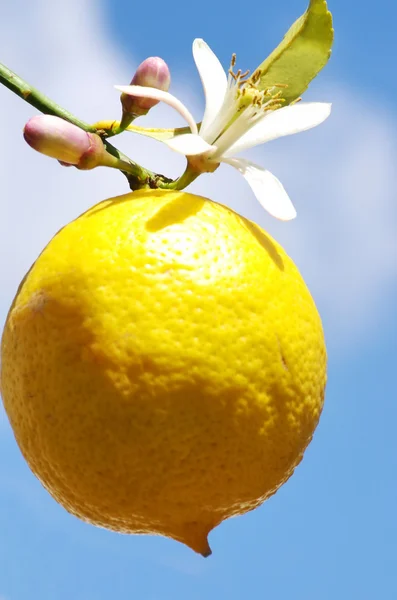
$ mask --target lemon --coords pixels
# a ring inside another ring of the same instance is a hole
[[[141,191],[102,202],[62,229],[49,243],[20,286],[3,332],[1,384],[4,404],[17,441],[28,464],[52,496],[71,513],[88,522],[119,532],[161,534],[182,542],[203,555],[209,555],[208,533],[225,519],[254,509],[270,496],[291,476],[314,432],[322,409],[326,374],[326,354],[321,321],[309,291],[294,264],[279,245],[258,226],[218,203],[186,193],[165,191]]]

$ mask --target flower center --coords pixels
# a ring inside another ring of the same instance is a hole
[[[227,87],[222,106],[214,119],[202,134],[203,139],[210,144],[216,146],[216,150],[209,155],[209,159],[215,161],[260,120],[266,117],[267,113],[274,111],[282,107],[285,101],[283,97],[283,90],[289,86],[285,84],[276,84],[264,89],[259,89],[258,85],[263,72],[258,68],[250,77],[250,71],[236,70],[236,54],[233,53],[228,73]]]
[[[250,71],[245,71],[244,73],[240,70],[234,73],[234,69],[236,62],[236,55],[233,54],[229,70],[229,77],[235,81],[237,109],[240,113],[248,107],[253,106],[259,110],[262,108],[266,110],[276,110],[282,107],[285,101],[282,95],[282,90],[287,88],[288,84],[280,84],[276,83],[268,88],[259,91],[258,85],[263,71],[258,69],[249,77]]]
[[[283,90],[288,86],[284,84],[276,84],[268,88],[261,90],[257,87],[261,76],[261,70],[256,70],[250,78],[249,71],[243,72],[239,70],[235,71],[236,55],[233,54],[229,70],[228,85],[223,105],[212,125],[206,133],[206,141],[217,146],[217,150],[211,156],[215,160],[219,157],[260,120],[265,118],[266,114],[282,107],[285,101],[282,96]]]

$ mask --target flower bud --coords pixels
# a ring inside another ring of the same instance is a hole
[[[107,161],[106,152],[101,138],[96,134],[87,132],[81,129],[77,126],[65,120],[55,116],[47,115],[40,115],[30,119],[25,126],[23,134],[26,142],[34,149],[45,155],[49,156],[58,160],[65,166],[69,166],[73,165],[80,169],[91,169],[100,165],[107,165]]]
[[[169,69],[164,60],[158,57],[150,57],[143,61],[139,66],[131,82],[131,85],[136,85],[155,88],[164,91],[168,91],[171,79]],[[123,93],[121,96],[121,101],[123,108],[123,120],[127,120],[130,115],[130,122],[134,117],[145,115],[152,107],[156,105],[159,101],[155,99],[144,98],[128,95]]]

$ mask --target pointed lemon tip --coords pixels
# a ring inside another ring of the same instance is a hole
[[[176,538],[191,549],[205,558],[209,557],[212,553],[208,540],[208,535],[212,528],[213,527],[205,527],[201,526],[196,522],[189,524],[184,530],[183,535],[179,536]]]
[[[208,539],[206,535],[205,538],[201,540],[199,545],[193,549],[203,557],[206,558],[212,555],[212,550],[208,542]]]
[[[206,558],[212,555],[212,551],[210,547],[209,546],[208,544],[208,549],[207,549],[204,551],[200,553],[204,558]]]
[[[184,542],[187,546],[200,555],[205,558],[209,557],[213,553],[209,545],[206,535],[204,538],[193,540],[186,541]]]

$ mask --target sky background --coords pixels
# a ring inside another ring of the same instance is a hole
[[[303,461],[289,482],[269,501],[251,513],[224,523],[209,536],[214,555],[205,560],[177,542],[163,538],[120,536],[88,525],[67,514],[42,488],[21,457],[5,415],[0,407],[0,600],[99,600],[137,598],[147,600],[269,599],[274,600],[395,600],[397,596],[397,410],[395,376],[397,369],[397,317],[395,307],[397,287],[396,110],[397,80],[395,76],[397,4],[388,0],[378,10],[371,1],[328,0],[335,19],[336,41],[330,64],[311,87],[304,99],[334,102],[332,118],[316,130],[271,143],[247,154],[269,168],[283,181],[299,212],[296,221],[280,224],[263,212],[242,177],[226,166],[198,180],[190,189],[226,204],[259,223],[283,244],[305,277],[323,318],[329,353],[329,380],[323,417]],[[204,37],[226,66],[235,51],[241,68],[255,68],[277,44],[290,25],[306,9],[306,0],[248,4],[214,0],[133,3],[122,0],[14,0],[1,7],[0,34],[0,60],[86,121],[119,117],[119,99],[112,86],[129,82],[138,64],[149,55],[160,55],[169,63],[173,78],[171,91],[185,102],[199,121],[203,106],[202,92],[190,51],[194,37]],[[22,125],[37,112],[0,86],[1,129],[0,166],[0,329],[20,280],[49,239],[60,227],[99,200],[127,191],[123,176],[106,169],[84,172],[62,168],[55,162],[32,151],[22,140]],[[152,169],[175,177],[183,167],[183,160],[155,142],[125,134],[116,141],[119,148]],[[157,107],[145,123],[167,127],[182,123],[169,107]]]

